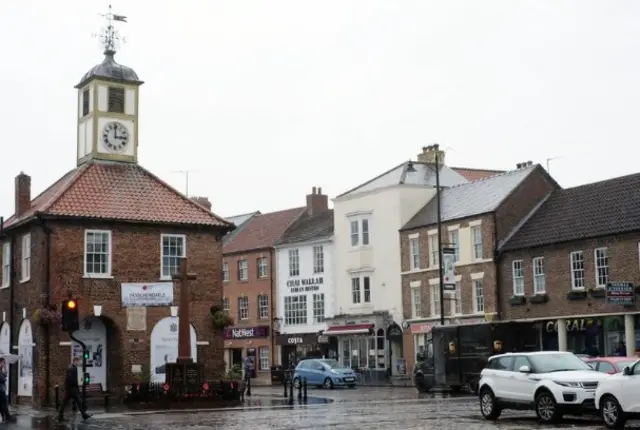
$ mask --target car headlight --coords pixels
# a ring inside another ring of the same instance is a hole
[[[582,387],[582,383],[578,382],[557,381],[556,381],[552,381],[555,383],[562,386],[574,388],[580,388]]]

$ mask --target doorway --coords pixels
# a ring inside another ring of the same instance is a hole
[[[242,350],[241,348],[234,348],[232,349],[231,350],[231,367],[239,366],[241,369],[243,365]]]
[[[281,361],[284,369],[291,369],[295,368],[297,363],[296,350],[296,345],[286,345],[282,347],[282,354]]]

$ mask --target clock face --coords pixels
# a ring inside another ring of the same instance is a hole
[[[104,126],[102,134],[102,140],[105,147],[111,151],[116,153],[121,152],[125,149],[129,142],[129,131],[124,125],[118,122],[109,122]]]

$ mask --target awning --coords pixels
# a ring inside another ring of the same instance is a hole
[[[369,334],[374,324],[360,324],[358,325],[351,325],[337,326],[329,327],[324,333],[325,335],[332,336],[348,335],[365,334]]]

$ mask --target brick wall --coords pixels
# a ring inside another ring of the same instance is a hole
[[[120,283],[125,282],[156,282],[160,280],[161,234],[186,234],[188,270],[197,274],[198,279],[191,283],[191,320],[196,330],[198,340],[209,341],[209,346],[198,346],[198,361],[203,362],[207,376],[217,375],[223,370],[222,335],[212,329],[209,309],[211,305],[222,305],[221,254],[221,242],[214,231],[178,230],[155,226],[87,224],[52,222],[48,224],[52,231],[51,262],[51,303],[60,304],[70,290],[80,298],[79,309],[81,317],[93,315],[93,304],[102,305],[102,313],[108,333],[107,377],[111,384],[119,387],[134,380],[131,370],[133,364],[149,365],[151,331],[159,320],[170,315],[168,307],[147,307],[147,331],[126,331],[126,312],[121,306]],[[62,383],[64,370],[69,365],[71,353],[69,346],[60,346],[60,341],[69,341],[68,334],[61,332],[58,325],[43,327],[33,321],[33,314],[43,303],[45,295],[45,236],[41,227],[33,226],[32,230],[32,276],[30,282],[20,284],[14,275],[14,291],[13,344],[17,345],[17,334],[22,318],[22,308],[27,308],[27,318],[31,319],[35,338],[33,391],[35,404],[39,404],[44,395],[47,369],[49,369],[49,392],[52,397],[54,385]],[[112,230],[112,279],[83,279],[84,229]],[[10,310],[10,290],[0,290],[0,310]],[[47,364],[45,346],[49,335],[51,364]],[[177,306],[180,296],[179,287],[174,286],[174,301]],[[19,237],[13,257],[20,259]],[[11,231],[12,235],[22,234],[22,231]]]
[[[634,312],[640,310],[638,305],[631,308],[607,305],[604,298],[595,298],[589,295],[583,300],[567,300],[567,294],[571,289],[571,274],[570,253],[576,251],[584,251],[585,281],[586,290],[595,287],[596,282],[594,249],[607,246],[609,261],[609,275],[611,282],[628,282],[640,284],[640,273],[638,249],[640,241],[640,233],[616,236],[608,237],[524,250],[505,252],[499,266],[500,275],[504,281],[503,286],[502,302],[505,319],[539,318],[610,313]],[[533,304],[528,301],[533,294],[533,276],[532,259],[536,257],[544,257],[544,265],[548,302],[543,304]],[[512,264],[513,260],[523,260],[526,305],[512,306],[509,301],[513,294]]]

